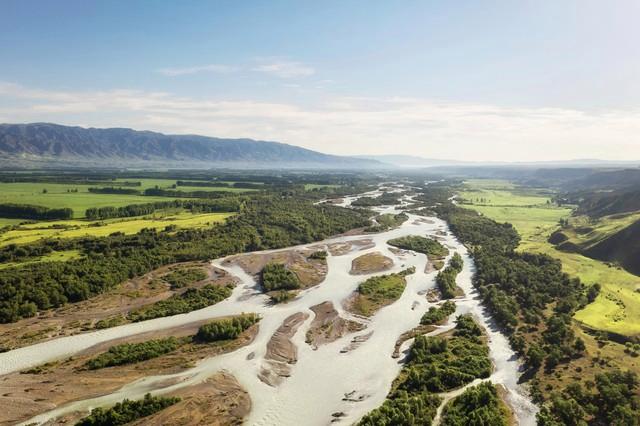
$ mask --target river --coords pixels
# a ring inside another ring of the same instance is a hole
[[[256,281],[237,266],[223,266],[224,259],[213,260],[214,265],[228,271],[240,280],[231,297],[215,305],[186,314],[152,320],[49,341],[0,354],[0,375],[21,370],[72,355],[99,343],[144,332],[245,312],[255,312],[262,316],[257,336],[250,344],[230,353],[202,360],[194,367],[174,375],[151,376],[132,382],[111,394],[92,399],[73,402],[37,416],[24,423],[40,424],[67,413],[115,403],[125,398],[136,399],[147,393],[164,394],[181,387],[198,384],[222,369],[230,372],[249,393],[252,401],[252,409],[245,423],[251,425],[326,425],[337,419],[331,414],[342,413],[338,423],[349,425],[383,403],[393,381],[402,367],[402,359],[392,358],[395,343],[400,335],[418,325],[423,314],[432,304],[426,300],[424,293],[435,286],[435,272],[425,273],[427,256],[410,252],[394,254],[386,243],[390,239],[408,235],[437,236],[452,253],[457,252],[464,258],[464,268],[456,281],[466,296],[457,300],[457,314],[470,313],[487,329],[489,349],[496,370],[488,380],[503,385],[507,392],[507,399],[519,424],[526,426],[535,424],[536,409],[519,383],[520,364],[507,339],[497,328],[483,307],[471,281],[474,265],[465,248],[449,231],[446,223],[437,218],[409,215],[409,220],[394,230],[365,236],[373,240],[375,246],[364,250],[354,249],[347,254],[327,257],[328,274],[321,284],[303,291],[287,304],[271,305],[266,296],[256,291]],[[380,252],[394,260],[394,266],[389,272],[396,272],[414,266],[417,273],[408,276],[405,291],[396,302],[383,308],[366,322],[366,329],[350,334],[314,350],[304,339],[314,315],[310,307],[330,300],[342,317],[353,318],[341,307],[343,303],[369,275],[353,275],[349,273],[353,259],[369,252]],[[264,362],[267,342],[286,317],[298,312],[308,313],[309,317],[292,338],[298,349],[298,361],[291,369],[291,375],[275,388],[259,381],[258,374]],[[360,235],[339,237],[298,247],[302,249],[363,239]],[[357,336],[364,336],[373,333],[356,348],[347,352],[343,350]],[[398,213],[400,205],[375,209],[381,213]],[[454,325],[450,322],[433,333],[449,330]],[[341,205],[347,206],[357,197],[346,197]],[[444,396],[448,400],[463,391],[458,390]],[[411,342],[407,341],[402,348],[405,352]]]

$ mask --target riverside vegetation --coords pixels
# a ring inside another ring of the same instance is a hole
[[[362,426],[378,426],[431,424],[442,401],[438,394],[457,388],[471,382],[477,378],[487,378],[493,369],[488,355],[489,351],[483,339],[483,333],[481,329],[470,316],[460,316],[452,333],[444,336],[430,337],[418,336],[411,347],[406,363],[382,406],[369,413],[358,424]],[[504,411],[488,406],[489,415],[493,417],[495,424],[506,424],[506,421],[499,423],[506,416]],[[461,416],[470,415],[472,411],[465,408]]]
[[[469,248],[476,265],[476,271],[473,282],[496,321],[509,336],[512,347],[522,356],[529,370],[527,374],[535,398],[542,408],[537,420],[543,425],[570,424],[635,424],[633,419],[640,418],[640,400],[638,396],[638,379],[634,372],[621,370],[615,366],[600,362],[597,356],[593,358],[592,372],[585,371],[585,340],[577,334],[571,320],[574,313],[595,300],[598,294],[598,287],[587,288],[576,278],[572,278],[562,271],[561,262],[547,255],[516,250],[521,237],[510,223],[501,224],[476,212],[447,203],[442,204],[428,207],[448,222],[452,232]],[[574,364],[578,364],[578,379],[566,375],[563,386],[554,381]],[[570,423],[562,423],[567,419],[572,419]],[[586,377],[583,385],[580,376]]]

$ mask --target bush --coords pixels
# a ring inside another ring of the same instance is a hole
[[[200,327],[196,335],[197,339],[204,342],[210,342],[222,340],[235,339],[244,331],[260,320],[259,316],[252,314],[247,314],[228,319],[222,319],[211,322]]]
[[[284,264],[276,263],[268,263],[263,269],[261,273],[261,282],[264,289],[266,292],[277,290],[290,290],[300,288],[300,283],[296,274],[286,268]]]
[[[431,306],[428,311],[424,314],[421,320],[421,324],[425,325],[429,325],[436,324],[443,321],[448,317],[455,312],[456,308],[455,302],[451,301],[446,301],[439,307]]]
[[[135,322],[185,313],[204,308],[217,303],[225,299],[231,295],[232,291],[232,286],[221,286],[207,285],[200,289],[190,288],[181,294],[172,296],[167,299],[129,313],[128,317],[131,321]]]
[[[158,357],[175,350],[181,345],[180,341],[174,337],[170,337],[165,339],[151,340],[139,343],[128,343],[112,346],[108,351],[97,356],[89,360],[85,365],[88,369],[92,370],[119,365],[135,363]]]
[[[184,269],[180,269],[172,272],[162,277],[162,279],[166,281],[170,284],[172,289],[182,288],[188,285],[196,282],[201,281],[207,278],[207,273],[203,269],[199,268],[188,268]]]
[[[100,408],[93,409],[90,415],[76,423],[76,426],[114,426],[127,424],[135,420],[149,416],[170,406],[180,401],[180,398],[174,397],[154,397],[147,393],[142,400],[134,401],[126,399],[119,403],[108,409]]]
[[[448,249],[439,242],[433,239],[423,237],[421,236],[413,235],[393,239],[387,242],[391,245],[406,250],[410,250],[425,254],[432,257],[442,257],[448,255]]]

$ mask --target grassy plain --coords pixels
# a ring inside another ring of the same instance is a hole
[[[171,200],[171,197],[157,197],[137,195],[105,194],[95,194],[88,191],[89,187],[110,186],[91,184],[27,183],[0,183],[0,203],[11,203],[37,205],[52,208],[72,208],[74,212],[74,218],[82,218],[88,208],[96,207],[96,208],[109,206],[119,207],[131,204],[139,204]],[[158,187],[166,189],[175,184],[177,180],[165,179],[134,179],[130,178],[115,180],[117,181],[141,182],[141,186],[135,187],[124,187],[142,191],[148,188]],[[187,191],[224,191],[241,193],[254,190],[249,189],[226,187],[177,187],[176,190]],[[6,219],[0,219],[0,226],[19,224],[22,220]]]
[[[513,224],[522,236],[522,240],[519,249],[547,254],[561,261],[565,272],[572,276],[578,277],[586,284],[591,285],[598,282],[602,287],[601,295],[594,302],[575,314],[575,319],[591,327],[627,335],[640,334],[640,293],[636,291],[640,286],[640,278],[627,272],[620,268],[589,258],[577,253],[569,253],[558,250],[546,240],[559,226],[558,222],[562,218],[569,218],[572,210],[566,207],[561,207],[548,203],[549,194],[535,189],[519,188],[506,181],[488,180],[473,180],[466,182],[467,189],[459,194],[460,199],[464,199],[465,207],[471,208],[499,222],[508,222]],[[604,218],[601,227],[595,226],[594,233],[607,233],[622,226],[633,218]]]
[[[125,234],[134,234],[145,228],[162,229],[173,224],[178,228],[201,228],[224,220],[233,214],[231,213],[213,213],[193,214],[189,212],[172,212],[165,214],[159,213],[142,217],[112,219],[101,221],[71,220],[63,221],[41,222],[22,225],[16,229],[0,234],[0,247],[9,244],[24,244],[46,238],[71,238],[85,236],[106,236],[116,232],[121,232]]]

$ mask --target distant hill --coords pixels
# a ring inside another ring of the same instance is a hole
[[[450,160],[430,159],[418,156],[404,155],[358,155],[357,158],[372,160],[398,167],[432,167],[458,165],[471,164],[462,161]]]
[[[195,168],[223,167],[236,168],[375,168],[384,166],[375,160],[330,155],[282,143],[259,141],[248,139],[225,139],[193,135],[169,135],[148,131],[139,131],[123,128],[109,128],[105,129],[74,127],[45,123],[27,124],[0,124],[0,167],[59,167],[63,166],[82,167],[154,167]]]

